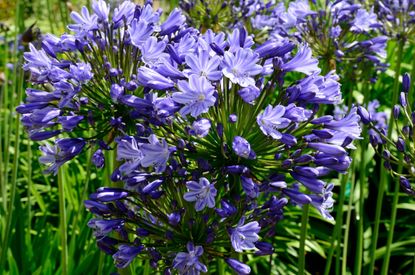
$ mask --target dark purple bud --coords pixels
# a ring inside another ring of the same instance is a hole
[[[400,137],[399,136],[397,143],[396,141],[396,146],[398,150],[398,151],[403,152],[405,152],[405,141]]]
[[[388,150],[384,150],[382,154],[385,159],[390,159],[391,154]]]
[[[136,229],[136,233],[139,237],[140,236],[144,237],[149,235],[150,233],[149,231],[143,228],[138,228]]]
[[[179,223],[181,219],[181,216],[179,212],[174,212],[172,213],[167,215],[169,223],[170,224],[174,226],[177,226]]]
[[[255,243],[255,247],[261,251],[259,251],[254,254],[259,255],[269,255],[273,254],[274,250],[272,244],[265,242],[261,242],[259,241]]]
[[[144,249],[143,245],[138,246],[134,246],[123,244],[118,247],[118,250],[113,256],[114,261],[117,268],[124,268],[128,266],[140,252]]]
[[[224,128],[222,123],[218,123],[216,127],[217,132],[220,138],[224,137],[223,136],[223,134]]]
[[[243,48],[245,44],[247,33],[246,29],[244,28],[240,28],[239,31],[239,43],[241,48]]]
[[[151,194],[149,194],[152,199],[159,199],[164,193],[165,192],[161,190],[159,191],[153,191],[149,193]]]
[[[250,178],[243,176],[241,176],[241,182],[243,189],[249,198],[254,198],[258,197],[259,191],[259,189],[256,183]]]
[[[353,142],[353,138],[352,138],[348,136],[344,139],[344,140],[341,146],[345,148]]]
[[[415,191],[411,186],[410,182],[409,181],[406,177],[400,176],[400,184],[402,188],[403,188],[406,193],[414,196],[415,195]]]
[[[333,137],[333,134],[329,131],[331,130],[325,129],[319,130],[315,129],[311,131],[313,132],[312,133],[316,135],[318,137],[324,139],[329,139]]]
[[[312,199],[308,196],[298,191],[293,189],[285,188],[286,189],[282,189],[282,192],[292,200],[296,203],[301,205],[311,203]]]
[[[245,174],[249,173],[249,168],[243,165],[232,165],[230,166],[226,166],[224,169],[226,173],[237,174]]]
[[[115,169],[111,176],[111,181],[116,182],[120,181],[122,177],[121,172],[118,168],[116,169]]]
[[[210,46],[214,52],[215,51],[217,55],[223,56],[224,54],[224,53],[223,49],[219,47],[216,43],[211,43]]]
[[[357,112],[360,117],[362,122],[365,124],[371,123],[370,122],[371,120],[370,115],[366,109],[364,107],[360,106],[357,108]]]
[[[95,236],[102,236],[106,235],[112,231],[118,229],[119,229],[124,226],[124,220],[120,219],[106,220],[96,219],[92,219],[87,223],[88,227],[93,228],[95,232],[94,231]]]
[[[243,101],[249,104],[251,104],[257,99],[261,92],[260,89],[255,86],[249,86],[239,90],[238,93],[241,97]]]
[[[333,117],[329,115],[324,115],[326,116],[322,116],[318,118],[312,120],[311,123],[314,124],[322,124],[331,122],[333,119]]]
[[[281,165],[282,168],[286,169],[290,168],[293,164],[293,160],[289,159],[287,159],[283,161]]]
[[[106,204],[104,204],[91,200],[85,200],[84,203],[85,208],[87,208],[90,212],[101,216],[105,214],[110,214],[111,212],[109,208]]]
[[[387,170],[391,170],[392,169],[391,164],[389,160],[387,160],[384,162],[384,166]]]
[[[402,90],[404,93],[408,93],[410,89],[411,81],[410,75],[407,73],[406,72],[403,76],[402,85]]]
[[[124,95],[124,87],[121,86],[117,84],[112,84],[111,88],[110,89],[110,95],[113,101],[116,102],[117,102],[119,97],[123,95]]]
[[[312,167],[295,166],[293,170],[298,174],[299,174],[305,177],[310,177],[315,178],[319,176],[319,174],[318,170]]]
[[[99,149],[93,154],[92,159],[92,163],[98,168],[100,168],[104,167],[105,161],[104,155],[101,149]]]
[[[297,140],[294,136],[289,134],[283,133],[281,138],[280,141],[286,145],[289,146],[293,146],[297,144]]]
[[[156,190],[163,182],[163,180],[158,179],[160,180],[155,180],[152,182],[148,184],[143,188],[141,192],[144,194],[149,194],[151,192]]]
[[[400,114],[400,106],[396,105],[393,107],[393,115],[395,119],[398,119]]]
[[[53,131],[46,131],[36,132],[29,134],[29,138],[34,141],[39,141],[48,139],[57,135],[61,133],[61,131],[60,130],[57,130]]]
[[[251,268],[247,265],[238,261],[238,260],[231,258],[227,258],[229,259],[225,259],[226,262],[237,274],[244,275],[250,274],[251,270]]]
[[[411,130],[409,126],[407,126],[407,125],[403,127],[402,130],[403,134],[407,137],[411,134]]]
[[[101,188],[98,188],[96,193],[92,193],[90,196],[91,201],[92,200],[96,200],[102,202],[108,202],[122,199],[127,197],[129,193],[126,190],[119,188],[99,187]]]
[[[231,204],[227,201],[225,200],[221,200],[221,209],[216,209],[217,214],[223,218],[231,216],[237,212],[237,208]]]

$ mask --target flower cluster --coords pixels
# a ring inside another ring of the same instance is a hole
[[[388,36],[393,37],[399,39],[407,39],[411,37],[414,33],[415,29],[415,2],[412,0],[404,0],[400,1],[388,0],[383,0],[381,1],[376,1],[378,12],[379,18],[383,24],[383,28],[385,32]]]
[[[415,138],[413,128],[414,130],[415,113],[412,109],[411,105],[408,100],[408,95],[410,88],[411,81],[409,75],[405,74],[403,77],[403,84],[402,91],[399,98],[399,104],[395,105],[392,110],[393,122],[395,123],[398,134],[396,138],[388,138],[388,134],[387,115],[383,112],[376,112],[376,109],[379,105],[377,101],[369,105],[367,110],[360,106],[358,112],[361,117],[362,122],[369,126],[370,142],[377,152],[383,157],[385,169],[388,169],[393,177],[398,177],[402,188],[407,194],[415,195],[415,191],[411,185],[415,180],[415,169],[414,162],[415,158],[414,151],[414,142]]]
[[[321,106],[337,104],[342,100],[338,78],[334,71],[322,76],[308,44],[271,40],[258,45],[244,28],[236,28],[230,34],[208,30],[204,34],[186,25],[184,17],[179,10],[173,10],[163,23],[159,22],[161,11],[153,11],[151,4],[139,6],[127,1],[112,9],[101,0],[92,2],[93,13],[83,6],[81,14],[72,12],[74,23],[67,27],[74,34],[66,34],[59,38],[49,35],[43,40],[42,50],[31,46],[31,51],[25,54],[25,68],[32,72],[32,80],[44,90],[28,89],[26,102],[17,108],[32,140],[43,140],[58,136],[54,144],[40,147],[44,155],[40,160],[49,165],[46,172],[55,172],[65,162],[75,157],[87,146],[98,146],[92,160],[98,168],[104,166],[103,150],[116,150],[118,164],[110,179],[124,188],[101,187],[85,202],[85,206],[97,216],[87,224],[94,230],[98,246],[113,257],[118,267],[126,267],[136,258],[149,259],[152,267],[169,273],[175,270],[181,274],[196,274],[215,270],[208,264],[222,257],[232,269],[245,275],[250,272],[249,266],[233,258],[235,253],[273,254],[273,246],[266,239],[275,234],[275,224],[283,218],[283,209],[289,202],[296,205],[310,204],[326,218],[331,219],[330,210],[333,204],[331,178],[347,171],[351,161],[347,150],[353,148],[352,142],[360,136],[359,118],[356,107],[343,117],[317,114]]]

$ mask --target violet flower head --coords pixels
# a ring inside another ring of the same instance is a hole
[[[356,16],[352,24],[351,31],[358,32],[358,33],[362,32],[366,32],[370,31],[372,27],[378,23],[377,19],[377,15],[373,12],[373,7],[372,10],[369,12],[364,9],[359,9],[356,14]]]
[[[242,218],[234,229],[232,229],[231,238],[232,246],[236,252],[243,252],[243,250],[248,250],[256,248],[254,243],[259,239],[258,233],[261,229],[258,222],[254,221],[244,224],[245,220],[246,219]]]
[[[211,58],[208,51],[202,51],[198,53],[198,55],[194,54],[186,55],[185,60],[190,69],[184,71],[189,75],[193,74],[206,77],[209,81],[216,81],[222,78],[222,73],[218,68],[221,61],[219,56],[215,55]]]
[[[181,115],[185,116],[185,115],[189,114],[195,118],[202,114],[207,112],[211,106],[213,106],[216,100],[214,96],[214,88],[205,77],[201,77],[196,75],[191,75],[189,78],[189,82],[182,80],[178,82],[178,87],[181,92],[173,93],[172,97],[175,102],[185,105],[180,110]]]
[[[268,135],[275,139],[281,139],[282,135],[279,129],[283,129],[287,127],[292,121],[283,117],[285,113],[285,106],[279,105],[273,107],[269,104],[262,113],[257,116],[257,123],[260,127],[261,131],[266,135]]]
[[[194,243],[189,242],[186,247],[188,252],[179,252],[174,259],[173,264],[173,268],[177,269],[180,274],[198,274],[207,272],[207,268],[204,264],[199,261],[199,259],[203,254],[204,251],[202,246],[194,246]]]
[[[253,77],[254,76],[259,74],[263,71],[261,65],[257,64],[259,60],[258,55],[251,50],[247,49],[239,48],[235,53],[229,52],[225,52],[224,59],[223,70],[222,70],[225,77],[229,78],[232,83],[238,84],[242,87],[255,86],[255,81]]]
[[[207,207],[211,208],[215,207],[215,196],[217,195],[217,191],[212,182],[212,184],[205,178],[203,177],[199,179],[199,182],[194,181],[190,181],[186,183],[186,185],[189,191],[183,196],[186,201],[192,202],[196,202],[195,207],[196,211],[200,211]]]
[[[310,75],[316,72],[320,72],[320,69],[318,67],[318,60],[313,57],[312,58],[312,53],[310,48],[309,47],[309,46],[304,44],[300,46],[296,55],[290,60],[286,63],[281,66],[281,69],[286,72],[294,71],[303,73],[307,75]]]

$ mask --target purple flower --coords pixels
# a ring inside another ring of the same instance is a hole
[[[304,44],[300,46],[298,51],[296,55],[289,61],[281,66],[281,69],[286,72],[294,71],[299,72],[301,72],[307,75],[310,75],[316,72],[320,72],[320,69],[318,67],[318,60],[312,57],[312,52],[308,45]]]
[[[143,44],[140,48],[141,50],[142,55],[142,59],[144,63],[150,66],[156,66],[161,65],[168,56],[168,54],[164,53],[165,47],[166,49],[166,44],[163,40],[158,42],[156,37],[149,37]]]
[[[170,13],[170,15],[169,16],[160,27],[161,28],[160,35],[168,35],[178,30],[183,24],[186,20],[186,17],[181,13],[180,9],[176,8]]]
[[[202,118],[193,122],[192,127],[192,128],[194,132],[197,136],[204,137],[208,134],[211,127],[211,124],[209,120],[204,118]]]
[[[87,226],[94,229],[94,235],[97,236],[104,236],[114,230],[119,229],[124,226],[124,220],[120,219],[107,220],[97,219],[92,219],[88,222]]]
[[[245,87],[239,90],[238,93],[240,95],[244,102],[251,104],[253,104],[256,99],[257,99],[261,92],[260,89],[255,86],[247,86],[249,87]]]
[[[207,272],[207,268],[204,264],[199,261],[199,257],[201,257],[204,251],[202,246],[195,246],[190,241],[187,246],[188,253],[184,252],[178,252],[173,262],[173,268],[177,269],[181,275],[182,274],[193,275],[200,274],[200,272]]]
[[[260,74],[262,71],[262,66],[258,64],[258,54],[254,53],[251,49],[246,49],[240,48],[234,53],[229,51],[225,52],[223,64],[223,74],[233,82],[233,83],[238,84],[242,87],[255,86],[255,81],[253,76]]]
[[[250,274],[251,270],[251,268],[247,265],[237,260],[232,258],[227,258],[229,259],[225,259],[226,262],[237,274],[244,275]]]
[[[260,229],[258,222],[254,221],[248,223],[244,225],[245,218],[241,218],[236,228],[232,229],[231,238],[231,242],[233,247],[236,252],[244,252],[242,251],[256,248],[254,243],[258,241],[259,237],[257,233],[259,233]]]
[[[131,22],[131,26],[128,31],[130,35],[132,44],[137,47],[139,47],[144,44],[144,43],[152,34],[154,30],[154,27],[143,20],[139,20],[135,19]]]
[[[232,143],[232,148],[236,155],[243,158],[255,159],[256,155],[255,154],[251,149],[251,147],[248,141],[242,137],[238,136],[235,136]]]
[[[68,29],[76,33],[77,36],[81,38],[88,35],[89,32],[98,29],[98,16],[94,14],[92,15],[91,15],[86,7],[82,7],[81,11],[81,15],[75,11],[71,12],[71,17],[76,24],[72,24],[68,25]]]
[[[273,107],[269,104],[266,109],[262,113],[257,116],[257,122],[260,127],[261,131],[266,135],[268,135],[275,139],[281,139],[282,135],[277,129],[282,129],[287,127],[292,121],[283,117],[285,113],[285,106],[279,105]]]
[[[187,182],[186,185],[189,190],[183,197],[187,201],[191,202],[196,201],[195,207],[196,211],[201,211],[207,206],[212,209],[215,205],[215,198],[217,191],[213,184],[211,184],[205,177],[200,177],[199,182],[191,181]]]
[[[85,118],[82,116],[60,116],[62,117],[58,117],[57,121],[62,125],[64,131],[71,131]]]
[[[122,244],[118,247],[118,251],[112,256],[116,264],[117,268],[126,268],[143,249],[145,247],[142,245],[138,246],[134,246]]]
[[[174,83],[169,79],[152,69],[145,67],[140,67],[138,70],[137,80],[144,86],[152,89],[159,90],[166,90],[174,87]]]
[[[257,198],[259,193],[259,189],[256,183],[250,178],[243,176],[241,176],[241,183],[244,191],[247,195],[249,197],[253,199]]]
[[[190,54],[185,56],[186,64],[191,68],[184,71],[189,75],[194,74],[205,77],[211,81],[216,81],[222,78],[222,72],[218,68],[220,64],[221,60],[219,56],[215,55],[211,58],[208,51],[201,51],[198,55],[194,54]]]
[[[359,9],[356,14],[355,18],[350,29],[352,31],[359,33],[366,32],[370,31],[372,27],[378,24],[377,17],[377,16],[373,11],[373,7],[370,13],[364,9]]]
[[[92,70],[90,64],[86,63],[78,63],[75,65],[70,65],[70,71],[74,78],[79,82],[83,84],[89,81],[93,76]]]
[[[94,0],[92,3],[92,8],[94,12],[98,17],[98,19],[102,21],[103,22],[108,22],[108,18],[109,12],[110,11],[109,7],[104,0]]]
[[[127,25],[128,24],[129,24],[133,18],[135,9],[135,4],[129,1],[124,1],[124,2],[120,4],[120,6],[114,9],[114,13],[112,18],[116,28],[118,28],[125,19]]]
[[[361,130],[359,123],[360,119],[359,115],[357,113],[357,108],[353,107],[347,115],[343,118],[339,120],[333,120],[329,122],[324,124],[325,127],[329,129],[341,132],[346,136],[347,136],[353,139],[358,139],[360,138]]]
[[[166,167],[167,161],[169,159],[171,150],[166,141],[166,140],[162,139],[160,143],[156,136],[152,134],[148,139],[150,143],[142,144],[140,147],[143,157],[140,162],[141,166],[144,167],[154,166],[156,173],[159,173],[164,171]]]
[[[172,97],[174,101],[184,105],[180,110],[180,114],[184,116],[190,113],[195,118],[199,116],[200,114],[208,112],[209,108],[214,105],[216,99],[214,95],[214,88],[205,77],[201,77],[196,75],[190,75],[189,82],[185,81],[178,81],[178,87],[181,92],[173,93]]]
[[[124,160],[126,161],[119,167],[120,171],[125,174],[129,174],[139,166],[142,158],[143,158],[143,154],[139,148],[139,145],[134,137],[127,136],[121,139],[117,140],[118,145],[117,148],[117,161]]]

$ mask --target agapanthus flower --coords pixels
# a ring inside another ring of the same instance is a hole
[[[135,6],[133,15],[127,10],[133,7],[128,1],[111,11],[106,22],[106,7],[98,1],[93,13],[77,19],[76,33],[63,36],[56,41],[48,39],[56,51],[32,49],[27,55],[26,69],[31,70],[34,84],[41,84],[44,90],[28,89],[26,102],[17,108],[32,139],[39,140],[57,137],[55,144],[41,149],[46,153],[42,161],[49,165],[48,172],[55,172],[65,162],[75,157],[85,148],[94,148],[93,163],[100,168],[103,163],[103,150],[115,150],[118,161],[110,178],[120,187],[101,187],[85,203],[85,207],[96,216],[89,224],[95,231],[98,247],[113,257],[118,267],[125,267],[136,259],[149,260],[154,272],[175,270],[180,274],[196,274],[209,271],[218,259],[226,260],[230,268],[242,273],[249,273],[250,267],[233,259],[235,253],[255,253],[259,256],[273,253],[273,249],[263,243],[276,234],[275,226],[284,216],[284,208],[290,201],[299,207],[309,203],[326,218],[331,219],[329,211],[333,202],[330,181],[339,173],[345,173],[351,161],[348,152],[354,139],[358,138],[360,131],[355,112],[336,119],[329,115],[320,116],[318,108],[341,101],[340,85],[335,74],[319,75],[316,58],[311,57],[309,47],[285,39],[268,41],[266,46],[256,43],[244,27],[225,34],[209,30],[204,34],[186,25],[180,10],[174,10],[164,23],[159,23],[160,11],[153,11],[151,5]],[[304,2],[291,9],[301,23],[314,13],[300,10]],[[278,45],[278,51],[269,51],[269,45]],[[244,13],[255,13],[254,9],[239,9]]]

